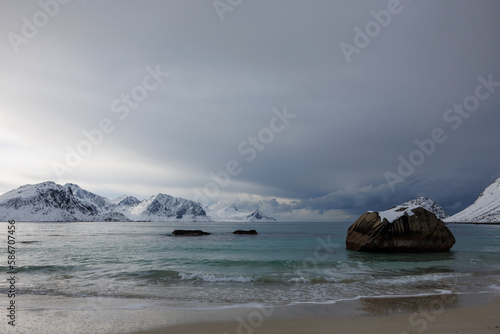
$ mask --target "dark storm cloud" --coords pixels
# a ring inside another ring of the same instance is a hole
[[[228,200],[247,193],[245,208],[258,203],[280,216],[293,209],[323,215],[337,209],[354,216],[368,209],[383,209],[418,196],[430,196],[452,213],[465,207],[499,174],[498,143],[500,87],[495,87],[470,115],[448,114],[448,123],[445,118],[448,109],[474,95],[481,77],[500,83],[499,57],[500,5],[497,1],[467,2],[393,1],[246,1],[224,13],[222,22],[211,1],[187,1],[99,2],[75,0],[59,7],[58,12],[15,52],[8,33],[23,34],[23,18],[33,22],[33,15],[42,10],[39,3],[4,2],[1,6],[2,63],[2,129],[16,135],[16,143],[2,137],[2,145],[24,145],[25,152],[8,150],[12,162],[5,171],[6,179],[0,180],[3,192],[25,183],[55,179],[51,164],[56,161],[64,165],[68,146],[75,149],[84,138],[81,131],[95,129],[103,118],[109,118],[116,127],[66,176],[70,181],[87,185],[95,192],[148,194],[161,191],[190,198],[212,180],[209,173],[224,170],[228,161],[239,161],[242,171],[210,201]],[[430,139],[435,129],[442,129],[447,139],[439,144],[407,178],[389,188],[385,172],[398,174],[400,156],[407,160],[418,147],[415,142]],[[147,68],[158,67],[169,75],[122,120],[111,106],[112,102],[132,93],[148,73]],[[296,117],[248,162],[249,153],[242,154],[241,145],[270,127],[274,109],[285,108]],[[357,48],[347,59],[340,46],[343,42]],[[369,35],[360,46],[359,30]]]

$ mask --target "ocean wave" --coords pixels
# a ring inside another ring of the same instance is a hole
[[[411,275],[405,276],[395,277],[384,279],[378,279],[374,281],[374,283],[381,284],[388,284],[403,285],[411,283],[420,283],[426,281],[447,281],[452,280],[454,281],[460,278],[471,276],[467,273],[429,273],[431,274]]]
[[[119,280],[129,280],[131,279],[141,281],[146,281],[151,283],[160,281],[169,280],[175,280],[180,278],[180,272],[173,270],[156,270],[151,270],[136,271],[126,272],[119,272],[109,275],[109,277]]]
[[[195,280],[214,283],[219,282],[234,282],[245,283],[255,281],[255,279],[251,277],[247,276],[239,275],[234,276],[228,275],[229,276],[212,274],[196,273],[189,274],[187,273],[179,273],[180,279],[183,280]]]
[[[37,265],[33,265],[29,266],[18,266],[15,270],[19,273],[30,273],[43,272],[47,273],[66,272],[74,272],[81,266],[75,265],[43,265],[35,266]]]

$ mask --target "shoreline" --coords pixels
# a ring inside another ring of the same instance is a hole
[[[500,222],[445,222],[445,224],[460,225],[500,225]]]
[[[6,322],[0,324],[1,333],[45,334],[62,333],[156,334],[167,333],[241,334],[264,333],[325,333],[334,331],[340,333],[422,333],[425,326],[425,333],[474,333],[500,333],[500,294],[493,291],[489,293],[428,295],[417,297],[377,297],[338,301],[330,304],[298,304],[289,306],[237,305],[221,308],[210,308],[188,309],[173,305],[162,300],[152,300],[92,297],[78,298],[55,296],[22,295],[19,299],[19,307],[16,314],[16,327],[7,326]]]
[[[349,312],[350,307],[344,308],[344,312],[334,312],[334,308],[326,308],[322,311],[329,312],[329,316],[324,312],[316,316],[304,316],[304,309],[300,307],[291,307],[276,308],[272,313],[270,309],[239,310],[244,312],[236,316],[231,321],[216,319],[179,325],[167,326],[134,332],[130,334],[197,334],[201,331],[205,334],[257,333],[266,334],[285,333],[289,334],[298,333],[318,334],[329,333],[372,333],[389,334],[393,333],[402,334],[418,333],[439,334],[467,334],[500,333],[500,294],[493,296],[469,296],[468,300],[461,300],[463,295],[450,294],[421,297],[381,298],[372,298],[360,299],[358,303],[347,303],[358,310],[353,313]]]

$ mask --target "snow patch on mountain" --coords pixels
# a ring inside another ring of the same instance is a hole
[[[413,210],[420,207],[425,209],[435,214],[437,218],[442,219],[448,216],[444,209],[431,199],[424,197],[420,197],[409,201],[385,211],[379,212],[378,213],[381,220],[387,219],[391,223],[397,219],[405,215],[410,216],[414,216]]]
[[[201,204],[182,198],[178,198],[163,194],[160,193],[151,197],[128,209],[124,210],[125,215],[134,220],[159,221],[210,221],[206,214],[206,213]]]
[[[498,178],[480,194],[474,203],[462,211],[446,219],[445,222],[468,223],[500,223],[500,178]]]
[[[126,222],[133,221],[127,217],[123,214],[115,211],[112,212],[104,213],[100,215],[98,220],[100,221],[111,222],[109,221],[116,222]]]
[[[69,183],[63,186],[57,184],[53,182],[45,182],[40,184],[26,185],[0,196],[0,220],[4,221],[12,219],[22,221],[163,221],[240,221],[244,222],[263,221],[275,221],[274,218],[266,216],[259,209],[252,212],[240,212],[234,204],[225,208],[207,213],[208,209],[197,202],[160,193],[142,201],[132,196],[122,196],[111,200],[88,191],[75,184]]]
[[[438,204],[434,201],[426,197],[417,197],[419,198],[404,203],[400,206],[419,206],[435,214],[437,218],[444,220],[448,215],[444,209]]]
[[[110,201],[114,204],[121,207],[132,207],[138,205],[141,201],[136,198],[132,196],[129,196],[125,195],[114,199],[114,200]]]
[[[272,217],[264,215],[259,209],[256,209],[256,210],[249,214],[246,218],[247,221],[255,222],[256,221],[261,221],[274,222],[277,220]]]
[[[0,196],[0,220],[4,221],[12,219],[22,221],[45,221],[49,222],[56,221],[95,221],[98,215],[95,209],[89,205],[77,199],[70,188],[61,186],[53,182],[45,182],[34,185],[26,185],[6,193]]]
[[[4,221],[12,219],[22,221],[129,221],[133,220],[144,221],[210,221],[200,204],[195,202],[162,194],[157,194],[142,202],[131,196],[126,196],[112,201],[108,199],[85,190],[75,184],[70,183],[62,186],[50,181],[33,185],[26,185],[0,196],[0,220]]]
[[[266,216],[258,209],[251,212],[245,212],[239,211],[235,204],[230,205],[230,206],[218,209],[208,209],[208,214],[210,218],[214,221],[233,222],[274,222],[277,220],[272,217]]]
[[[110,200],[104,197],[95,194],[83,189],[79,186],[71,183],[66,183],[64,187],[71,190],[74,196],[78,199],[83,203],[93,208],[97,212],[102,213],[112,211],[114,208],[114,206]]]

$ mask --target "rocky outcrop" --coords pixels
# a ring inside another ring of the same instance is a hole
[[[195,236],[210,235],[210,233],[202,231],[203,230],[174,230],[172,233],[172,235],[177,236]]]
[[[257,231],[255,230],[237,230],[233,232],[233,234],[246,235],[258,235]]]
[[[433,213],[421,207],[410,207],[401,206],[382,212],[366,212],[348,229],[346,241],[346,247],[350,250],[373,252],[434,252],[449,251],[455,242],[455,238],[451,232],[441,220]]]

